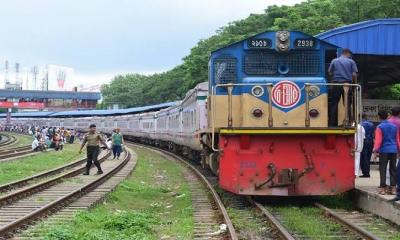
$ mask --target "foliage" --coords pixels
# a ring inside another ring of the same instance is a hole
[[[293,6],[269,6],[263,14],[252,14],[245,19],[232,22],[216,31],[216,34],[207,39],[200,40],[183,59],[182,64],[168,71],[147,76],[136,74],[131,74],[116,76],[111,83],[102,87],[102,92],[105,104],[119,103],[128,107],[139,106],[181,99],[189,89],[193,88],[196,84],[208,80],[208,59],[211,52],[226,45],[267,30],[297,30],[314,35],[336,27],[365,20],[377,18],[396,17],[400,16],[400,0],[309,0]]]
[[[380,88],[374,89],[369,92],[371,98],[377,99],[400,100],[400,84],[393,84],[395,85],[385,86]]]

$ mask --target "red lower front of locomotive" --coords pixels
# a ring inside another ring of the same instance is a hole
[[[225,190],[242,195],[300,196],[321,195],[333,195],[345,192],[354,188],[354,158],[352,153],[353,143],[353,135],[332,135],[220,135],[219,144],[221,151],[219,158],[219,184]]]

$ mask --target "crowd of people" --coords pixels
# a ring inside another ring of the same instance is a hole
[[[358,126],[357,133],[355,137],[355,174],[357,178],[361,167],[362,174],[359,178],[370,178],[370,166],[371,160],[375,161],[379,160],[379,167],[380,181],[378,189],[378,193],[384,195],[396,195],[393,201],[400,201],[400,165],[398,159],[398,154],[400,151],[400,107],[395,107],[390,110],[392,111],[381,110],[377,113],[381,122],[376,126],[370,121],[366,120],[366,116],[363,114],[363,121]]]
[[[62,150],[65,143],[73,144],[75,140],[76,135],[76,131],[73,129],[65,129],[64,127],[58,128],[60,127],[50,127],[44,126],[40,127],[30,126],[28,129],[28,134],[33,136],[34,138],[32,145],[32,150],[36,151],[40,150],[42,151],[48,148],[53,148],[57,151]]]

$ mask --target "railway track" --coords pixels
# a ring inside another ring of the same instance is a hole
[[[194,239],[228,239],[237,240],[238,238],[237,234],[228,213],[217,192],[207,178],[194,166],[179,156],[167,151],[153,147],[145,145],[133,143],[129,145],[142,147],[158,153],[166,158],[183,164],[188,169],[184,173],[185,178],[188,180],[189,185],[192,196],[192,202],[194,226],[194,231],[193,235]]]
[[[2,134],[2,137],[6,137],[8,139],[6,140],[1,142],[0,144],[0,148],[3,148],[8,146],[16,142],[17,142],[17,138],[13,136],[5,134]]]
[[[381,235],[377,236],[366,229],[367,224],[377,219],[377,217],[371,214],[355,211],[348,211],[340,209],[333,210],[319,203],[314,203],[313,206],[322,210],[323,216],[332,222],[340,225],[340,230],[325,238],[342,240],[345,239],[367,239],[374,240],[381,239]],[[258,202],[251,198],[243,199],[237,196],[230,196],[231,206],[242,210],[250,212],[250,210],[245,202],[247,202],[251,205],[265,217],[264,221],[265,227],[262,236],[258,235],[253,239],[285,239],[289,240],[300,239],[321,239],[320,236],[305,236],[304,234],[290,231],[285,226],[285,219],[279,213],[270,211],[262,203]],[[196,239],[214,239],[212,238],[207,238],[207,234],[205,230],[208,226],[219,224],[217,223],[209,224],[202,227],[204,222],[203,211],[208,213],[205,215],[210,218],[210,205],[205,205],[204,195],[198,184],[192,176],[186,176],[191,188],[198,190],[192,191],[193,197],[193,203],[195,226],[201,226],[194,231],[194,235]],[[209,176],[205,171],[201,170],[200,166],[193,165],[187,160],[168,151],[150,146],[135,143],[134,145],[147,148],[154,151],[158,152],[169,159],[179,161],[195,172],[196,178],[207,181],[207,187],[211,192],[215,192],[212,185],[217,186],[215,177]],[[223,218],[225,223],[227,223],[227,230],[228,234],[224,236],[234,240],[239,238],[226,210],[224,210]],[[389,232],[395,232],[400,229],[395,226],[390,226],[390,223],[385,224],[378,224],[377,228],[389,229]],[[215,203],[219,209],[226,209],[221,201],[220,196],[217,196],[218,201]],[[256,217],[254,213],[244,214],[249,220]],[[249,236],[240,234],[240,238],[244,239]],[[197,206],[199,201],[202,205]],[[239,233],[242,229],[238,228]]]
[[[384,231],[394,233],[398,231],[397,227],[393,226],[389,223],[385,224],[374,224],[376,228],[382,228],[383,236],[378,236],[367,230],[366,227],[375,221],[376,217],[371,214],[357,211],[349,211],[341,209],[331,209],[319,203],[312,204],[317,208],[321,209],[325,217],[341,226],[340,229],[328,236],[306,236],[301,233],[288,230],[285,226],[285,218],[275,211],[267,209],[262,203],[258,202],[251,198],[248,200],[263,214],[270,224],[275,230],[277,234],[277,239],[284,239],[288,240],[303,239],[353,239],[358,240],[360,239],[377,240],[388,237]]]
[[[0,149],[0,161],[4,161],[13,158],[23,156],[29,154],[36,153],[34,152],[33,152],[30,145],[26,146],[10,148]]]
[[[130,151],[126,151],[123,160],[113,161],[104,161],[102,165],[104,173],[103,175],[96,175],[84,176],[80,174],[86,169],[83,163],[78,167],[73,167],[73,169],[66,172],[26,187],[18,189],[0,197],[0,239],[6,239],[12,237],[15,232],[25,228],[36,221],[45,217],[47,217],[55,212],[59,212],[64,217],[76,211],[83,209],[97,201],[114,187],[117,183],[122,180],[121,176],[117,176],[113,181],[113,177],[123,169],[127,166],[129,166],[132,171],[133,167],[130,161],[132,155]],[[71,209],[66,210],[68,205]],[[110,180],[113,184],[109,183]]]
[[[0,185],[0,193],[4,193],[21,188],[32,183],[36,182],[49,177],[54,176],[61,173],[75,168],[79,168],[79,169],[83,167],[84,166],[80,166],[86,163],[86,158],[81,159],[64,165],[57,168],[42,172],[32,176],[28,177],[12,182],[6,184]],[[102,162],[108,157],[111,155],[108,151],[105,155],[103,151],[99,157],[99,161]]]

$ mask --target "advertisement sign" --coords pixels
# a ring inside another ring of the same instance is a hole
[[[391,108],[396,106],[400,106],[400,100],[391,100],[371,99],[363,99],[363,113],[367,114],[367,119],[375,122],[379,122],[378,111],[382,109],[390,112]]]
[[[69,67],[56,65],[49,65],[47,66],[48,76],[48,90],[61,91],[72,91],[72,90],[74,86],[74,69]]]
[[[42,109],[45,107],[44,103],[34,102],[0,102],[0,108],[14,108],[31,109]]]

